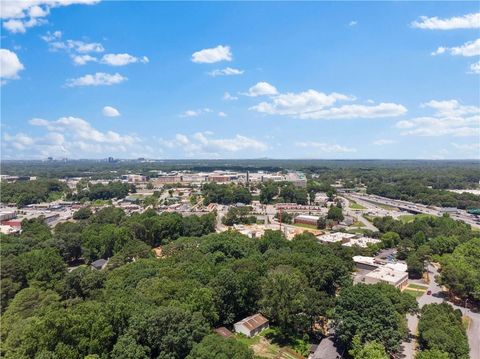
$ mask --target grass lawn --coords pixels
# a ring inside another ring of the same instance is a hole
[[[395,207],[383,204],[374,204],[377,206],[383,209],[388,210],[394,210],[397,208]]]
[[[348,231],[349,233],[360,234],[365,234],[367,230],[362,228],[349,228]]]
[[[367,208],[355,202],[351,201],[349,206],[351,209],[360,210],[364,210]]]
[[[294,226],[299,227],[310,229],[317,229],[317,227],[313,225],[298,223],[296,224],[294,224]]]
[[[241,334],[236,333],[234,336],[236,340],[243,343],[251,348],[254,352],[256,357],[262,358],[279,359],[299,359],[303,357],[292,349],[294,347],[298,347],[298,349],[304,349],[310,346],[305,344],[302,340],[298,340],[293,343],[286,345],[277,343],[273,337],[275,333],[275,329],[270,328],[264,330],[260,333],[252,338],[249,338]]]
[[[423,291],[414,290],[406,288],[403,292],[407,293],[415,297],[416,298],[418,298],[422,296],[425,292]]]
[[[417,218],[426,218],[433,217],[433,216],[426,214],[409,215],[411,214],[407,215],[402,215],[397,218],[402,221],[404,223],[408,223],[413,221]]]
[[[258,334],[252,338],[249,338],[243,335],[235,334],[235,339],[245,344],[251,348],[254,352],[256,356],[263,358],[272,358],[270,359],[278,358],[281,350],[279,346],[275,344],[273,344],[265,338],[263,333]]]
[[[425,291],[429,288],[427,286],[415,284],[414,283],[410,283],[407,288],[416,289],[426,290]]]
[[[351,226],[352,227],[365,227],[365,224],[363,222],[358,221],[354,222]]]
[[[362,216],[370,222],[373,222],[376,217],[374,216],[368,215],[364,215]]]

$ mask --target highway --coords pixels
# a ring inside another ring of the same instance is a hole
[[[443,214],[442,210],[438,207],[428,206],[421,204],[400,200],[396,200],[383,197],[375,195],[362,195],[351,193],[348,195],[355,200],[361,200],[373,203],[385,205],[398,208],[412,213],[421,213],[436,216],[442,216]],[[458,210],[458,212],[454,214],[450,214],[450,217],[453,219],[462,221],[470,225],[475,228],[480,228],[480,219],[473,215],[468,214],[465,210]]]

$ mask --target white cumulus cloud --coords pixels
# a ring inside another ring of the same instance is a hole
[[[398,116],[403,114],[408,111],[403,105],[392,103],[383,103],[367,105],[359,104],[347,104],[335,107],[334,106],[337,102],[346,101],[354,101],[356,97],[335,92],[328,94],[311,89],[298,93],[287,93],[279,94],[273,86],[271,87],[275,90],[271,92],[269,101],[263,101],[249,109],[269,115],[280,115],[303,119],[331,119],[354,118],[377,118]],[[250,88],[251,96],[256,93]]]
[[[148,63],[149,61],[148,57],[144,56],[140,58],[138,57],[133,56],[127,53],[121,53],[119,54],[106,54],[102,57],[101,62],[101,63],[106,64],[112,66],[124,66],[133,63]]]
[[[222,98],[223,100],[227,101],[231,101],[238,100],[238,97],[236,96],[231,95],[229,92],[225,92]]]
[[[115,108],[111,106],[105,106],[102,110],[102,114],[107,117],[117,117],[121,115],[119,111]]]
[[[210,76],[214,77],[221,76],[225,76],[240,75],[244,73],[244,70],[237,69],[235,68],[227,67],[223,69],[216,69],[208,73]]]
[[[90,86],[108,86],[118,84],[123,82],[127,80],[127,78],[119,74],[120,73],[111,74],[100,72],[93,74],[88,74],[78,78],[68,79],[66,83],[66,87]]]
[[[232,61],[232,55],[231,50],[229,46],[218,45],[217,47],[213,48],[203,49],[192,54],[192,61],[196,63],[214,63],[222,61]]]
[[[463,29],[480,28],[480,13],[472,13],[461,16],[457,16],[449,18],[444,18],[421,16],[419,20],[413,21],[410,25],[415,28],[434,30],[444,30]]]
[[[457,100],[433,100],[426,103],[422,104],[422,108],[433,109],[433,114],[429,116],[416,117],[412,119],[400,121],[396,123],[395,127],[402,130],[401,135],[422,136],[448,136],[461,137],[480,136],[480,107],[476,106],[469,106],[460,104]]]
[[[267,95],[274,95],[278,93],[277,89],[272,85],[266,82],[258,82],[258,83],[251,87],[250,87],[248,91],[245,95],[252,97],[262,96]]]
[[[438,47],[436,51],[432,52],[433,57],[434,56],[445,53],[448,53],[454,56],[466,56],[464,57],[479,56],[480,54],[480,38],[473,41],[470,41],[460,46],[452,47]]]
[[[18,73],[24,69],[24,65],[20,61],[17,54],[7,49],[0,49],[0,79],[3,84],[6,80],[13,79],[18,79]]]
[[[8,31],[14,33],[25,33],[28,28],[41,25],[47,23],[46,17],[48,16],[52,8],[77,4],[93,4],[98,2],[100,0],[32,0],[14,1],[2,0],[0,3],[0,16],[3,21],[3,27]]]
[[[179,148],[184,151],[186,155],[198,157],[199,156],[206,155],[210,157],[218,155],[218,153],[227,152],[233,153],[247,150],[260,151],[264,151],[268,148],[267,144],[252,138],[238,134],[231,138],[212,138],[213,133],[209,131],[205,131],[203,132],[198,132],[192,135],[188,136],[184,134],[177,134],[173,139],[169,140],[160,139],[160,144],[167,148]]]
[[[480,74],[480,61],[477,62],[470,65],[470,73],[476,74]]]

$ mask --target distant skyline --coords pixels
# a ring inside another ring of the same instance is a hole
[[[12,2],[1,0],[2,43],[0,52],[1,100],[1,159],[90,158],[125,158],[186,159],[191,158],[370,159],[480,159],[480,14],[477,2],[164,2],[122,2],[87,0]]]

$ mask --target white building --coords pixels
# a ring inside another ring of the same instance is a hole
[[[366,274],[364,278],[364,282],[368,284],[385,283],[392,285],[401,290],[405,288],[408,284],[408,272],[398,271],[393,269],[386,266],[382,266]]]
[[[259,333],[264,329],[269,328],[269,321],[261,314],[258,313],[248,317],[234,324],[234,328],[237,333],[242,333],[248,337],[252,337]]]
[[[356,236],[355,234],[340,232],[335,232],[333,233],[325,234],[317,237],[318,240],[324,243],[345,243],[353,238],[357,237]]]
[[[343,242],[343,246],[351,247],[353,246],[357,246],[362,248],[366,248],[369,244],[376,244],[381,242],[381,240],[373,238],[365,237],[360,237],[358,238],[350,238],[348,242],[344,243]]]

